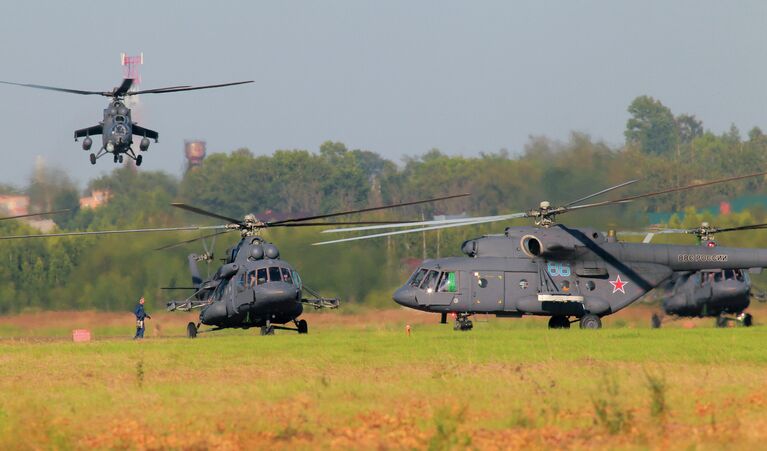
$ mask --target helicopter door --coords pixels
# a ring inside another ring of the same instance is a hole
[[[504,273],[497,271],[478,271],[470,274],[471,305],[470,310],[477,312],[503,310],[504,306],[505,290]]]
[[[700,271],[694,277],[694,285],[695,287],[693,291],[694,294],[692,299],[688,301],[692,306],[699,304],[705,304],[707,300],[711,299],[713,294],[713,285],[716,274],[716,272],[706,272]]]

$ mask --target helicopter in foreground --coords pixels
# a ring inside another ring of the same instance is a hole
[[[137,167],[142,164],[143,158],[142,154],[137,155],[132,147],[133,143],[133,135],[140,136],[139,151],[144,152],[148,151],[150,144],[150,140],[159,141],[159,136],[158,132],[140,126],[131,119],[131,111],[124,102],[125,97],[143,94],[157,94],[206,89],[238,85],[254,82],[251,80],[220,84],[199,86],[177,86],[134,91],[130,91],[134,80],[130,78],[124,78],[119,86],[114,88],[110,91],[88,91],[54,87],[42,85],[17,83],[2,81],[0,83],[18,86],[84,95],[100,95],[111,99],[109,104],[103,111],[103,119],[99,124],[74,131],[74,139],[84,138],[82,144],[83,150],[89,151],[93,143],[92,136],[102,135],[102,144],[97,153],[91,153],[89,157],[91,164],[95,165],[97,160],[107,154],[111,154],[115,163],[122,163],[124,155],[134,160]]]
[[[767,250],[629,243],[619,242],[614,235],[608,236],[593,228],[570,228],[555,222],[555,216],[571,211],[630,202],[637,199],[763,175],[763,173],[734,177],[600,202],[584,204],[580,202],[635,182],[631,181],[606,189],[558,207],[552,207],[549,202],[541,202],[539,208],[524,212],[493,216],[328,230],[323,232],[361,231],[397,227],[422,226],[416,229],[393,231],[317,243],[325,244],[524,218],[535,218],[535,227],[508,227],[502,235],[485,236],[465,241],[460,249],[466,256],[426,260],[393,295],[394,300],[405,307],[441,314],[441,322],[446,323],[448,314],[455,316],[455,330],[470,330],[473,326],[470,317],[475,314],[493,314],[500,317],[521,317],[527,315],[549,316],[549,328],[569,328],[572,322],[579,322],[581,328],[596,329],[602,326],[601,318],[624,308],[677,273],[705,270],[729,270],[767,267]]]
[[[747,327],[753,326],[753,316],[745,311],[752,298],[765,302],[764,294],[754,293],[749,273],[749,268],[734,268],[732,269],[711,269],[676,273],[665,285],[665,294],[661,303],[663,314],[653,313],[651,320],[651,327],[660,328],[665,317],[679,318],[714,317],[716,327],[726,327],[731,321]],[[688,229],[662,229],[650,231],[642,242],[649,243],[655,234],[691,234],[697,237],[699,244],[707,248],[716,248],[715,234],[719,233],[762,229],[767,228],[767,224],[756,224],[734,227],[721,228],[713,226],[704,221],[700,226]]]
[[[231,232],[239,232],[240,240],[227,250],[223,265],[217,269],[213,277],[203,280],[197,267],[198,261],[209,261],[213,258],[208,251],[202,255],[190,255],[188,259],[193,283],[191,295],[182,300],[172,301],[167,304],[168,311],[179,311],[200,310],[199,322],[187,324],[187,337],[195,338],[201,325],[213,326],[212,330],[259,327],[262,335],[272,335],[276,329],[293,330],[301,334],[308,333],[308,323],[299,318],[305,305],[317,308],[337,308],[340,301],[336,298],[325,298],[303,285],[299,273],[286,261],[280,258],[278,247],[258,236],[262,229],[277,227],[294,227],[385,224],[393,221],[357,221],[329,222],[317,221],[329,218],[447,200],[467,196],[469,194],[458,194],[435,198],[355,210],[265,222],[250,214],[241,219],[234,218],[182,203],[173,203],[172,206],[197,214],[226,221],[224,225],[167,227],[162,228],[114,230],[7,236],[0,239],[22,239],[50,237],[186,231],[213,231],[207,235],[164,246],[160,250]],[[303,297],[305,291],[311,297]]]

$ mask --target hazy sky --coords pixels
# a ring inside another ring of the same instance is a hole
[[[720,133],[734,122],[744,134],[755,124],[767,129],[767,2],[761,1],[446,1],[386,0],[234,2],[218,1],[43,2],[31,0],[3,2],[0,12],[0,79],[89,90],[110,90],[122,77],[119,54],[144,52],[143,88],[255,79],[255,84],[209,91],[143,96],[139,122],[161,134],[145,156],[143,169],[162,169],[179,175],[183,166],[183,139],[205,138],[210,153],[247,147],[259,155],[281,148],[317,149],[323,140],[340,140],[352,148],[370,149],[395,160],[436,147],[450,154],[475,155],[482,151],[521,150],[531,134],[565,140],[573,129],[614,144],[622,144],[628,104],[639,94],[656,96],[675,113],[695,113],[707,128]],[[0,182],[24,185],[39,154],[81,183],[115,167],[106,157],[94,167],[72,136],[73,130],[98,123],[105,98],[0,86],[0,128],[4,137]]]

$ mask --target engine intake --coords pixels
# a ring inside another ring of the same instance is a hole
[[[531,257],[535,257],[543,255],[555,255],[569,252],[574,250],[574,245],[571,243],[563,243],[551,240],[547,240],[531,235],[524,235],[520,241],[520,246],[525,254]]]

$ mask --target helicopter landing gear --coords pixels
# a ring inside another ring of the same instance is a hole
[[[198,330],[198,325],[194,325],[196,324],[192,322],[189,322],[187,326],[187,337],[190,338],[196,338]]]
[[[119,155],[118,159],[121,164],[123,163],[123,155]]]
[[[565,316],[559,315],[555,315],[550,318],[548,324],[548,329],[570,329],[570,323],[569,319]]]
[[[651,328],[656,329],[660,328],[662,323],[662,321],[660,317],[657,313],[653,313],[652,317],[651,318]]]
[[[135,160],[136,164],[136,166],[141,166],[143,158],[143,156],[142,155],[138,155]]]
[[[720,328],[724,328],[728,327],[728,318],[723,315],[721,315],[716,318],[715,323],[715,327]]]
[[[469,318],[469,314],[459,314],[456,318],[454,325],[454,330],[459,331],[468,331],[473,329],[473,323]]]
[[[93,153],[91,153],[90,156],[90,161],[92,165],[95,165],[96,163],[96,155]]]
[[[300,334],[307,334],[308,332],[308,323],[304,320],[302,319],[295,322],[297,328],[297,332]]]
[[[260,335],[264,336],[269,335],[274,335],[275,331],[274,326],[271,325],[270,321],[266,321],[266,324],[260,328]]]
[[[598,316],[591,314],[587,314],[580,318],[580,329],[600,329],[602,326],[601,320]]]
[[[753,317],[751,314],[747,313],[742,313],[738,318],[740,319],[741,323],[744,327],[751,327],[753,324]]]

